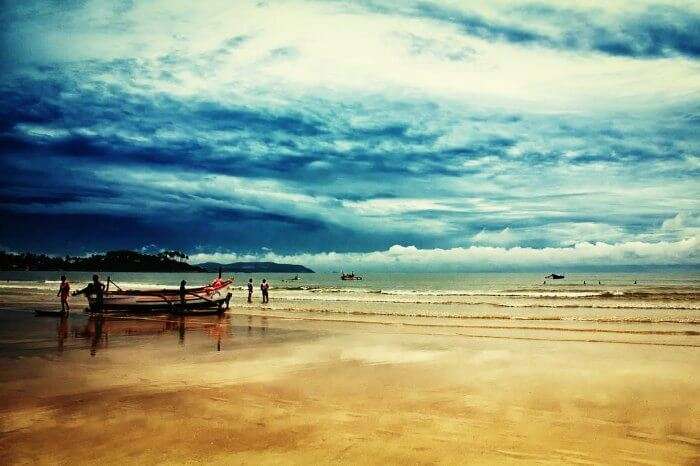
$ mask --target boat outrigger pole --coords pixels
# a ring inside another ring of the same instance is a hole
[[[123,291],[116,283],[112,281],[110,276],[108,276],[107,279],[107,287],[106,287],[108,290],[110,283],[114,285],[119,291]]]

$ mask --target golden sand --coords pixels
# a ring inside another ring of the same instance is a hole
[[[700,460],[700,381],[700,350],[693,346],[662,346],[588,341],[518,340],[517,328],[499,338],[435,332],[434,328],[331,321],[299,321],[269,317],[233,316],[166,321],[157,319],[115,320],[103,324],[102,333],[95,339],[95,323],[74,318],[61,330],[58,322],[41,324],[55,332],[34,351],[23,351],[0,358],[0,464],[174,464],[200,462],[210,464],[501,464],[505,463],[604,464],[698,464]]]

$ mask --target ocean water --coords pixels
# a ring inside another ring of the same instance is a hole
[[[240,293],[232,301],[233,307],[251,308],[244,300],[247,279],[252,278],[255,285],[255,299],[259,300],[259,283],[264,278],[270,281],[272,301],[266,309],[290,313],[354,315],[359,316],[461,319],[492,319],[589,321],[606,322],[700,324],[700,272],[695,271],[657,273],[571,273],[561,280],[545,280],[542,273],[380,273],[363,274],[363,280],[342,281],[337,274],[299,274],[299,280],[293,280],[293,274],[231,274]],[[0,305],[4,308],[50,308],[56,305],[55,294],[59,281],[57,272],[0,272]],[[103,273],[123,288],[150,288],[177,287],[182,279],[195,286],[210,282],[216,274],[128,273]],[[74,290],[84,286],[90,278],[91,273],[68,273]],[[72,298],[80,303],[80,298]]]

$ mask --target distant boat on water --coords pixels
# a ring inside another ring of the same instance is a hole
[[[344,273],[341,272],[341,280],[360,280],[364,279],[360,276],[356,276],[354,273],[354,272],[348,274]]]
[[[560,275],[552,273],[544,278],[549,279],[553,279],[555,280],[560,279],[564,279],[565,277],[564,275]]]

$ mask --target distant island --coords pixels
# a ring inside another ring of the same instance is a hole
[[[304,266],[291,264],[280,264],[272,262],[240,262],[225,264],[210,262],[194,265],[189,264],[187,255],[179,251],[163,251],[156,254],[149,254],[127,250],[108,251],[103,254],[94,254],[84,257],[67,255],[63,257],[28,252],[24,253],[10,253],[0,250],[0,271],[88,271],[99,272],[103,271],[116,272],[208,272],[217,273],[221,267],[222,272],[251,273],[314,273],[314,271]]]
[[[315,273],[314,271],[301,265],[289,264],[281,264],[273,262],[238,262],[227,264],[223,264],[211,262],[197,264],[198,266],[209,272],[217,272],[220,267],[223,272],[246,273]]]
[[[85,257],[75,257],[67,255],[63,257],[50,256],[45,254],[23,253],[16,254],[0,251],[0,270],[5,271],[90,271],[97,272],[101,271],[120,272],[206,272],[203,268],[185,262],[189,257],[180,251],[165,251],[155,254],[148,254],[125,250],[117,251],[110,251],[103,254],[95,254]]]

